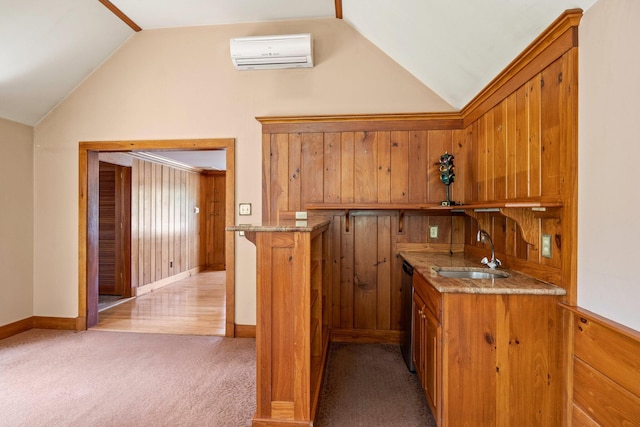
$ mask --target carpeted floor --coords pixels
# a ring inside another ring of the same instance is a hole
[[[144,334],[97,331],[72,332],[35,329],[0,341],[0,423],[1,427],[78,426],[120,427],[137,426],[250,426],[255,407],[255,339],[176,335]],[[432,426],[432,420],[415,376],[406,371],[398,347],[363,344],[333,344],[330,350],[324,388],[322,392],[317,425],[323,426]]]
[[[435,427],[435,422],[429,410],[417,376],[409,372],[405,364],[398,346],[371,344],[354,344],[332,343],[327,363],[325,378],[321,395],[317,424],[322,427],[362,426]]]

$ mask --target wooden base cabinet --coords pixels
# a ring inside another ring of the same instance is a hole
[[[290,228],[279,225],[245,230],[246,236],[256,244],[257,254],[256,393],[256,410],[253,420],[253,426],[312,426],[315,418],[328,347],[327,297],[329,274],[328,258],[330,245],[327,231],[329,221],[298,229],[294,226]]]
[[[562,379],[560,346],[561,322],[557,296],[547,295],[484,294],[470,293],[440,293],[418,274],[414,274],[414,362],[429,405],[439,427],[452,426],[561,426]]]

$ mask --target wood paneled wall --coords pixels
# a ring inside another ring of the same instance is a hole
[[[331,215],[333,251],[332,328],[349,339],[382,339],[398,337],[400,301],[399,270],[395,256],[397,248],[412,245],[448,250],[464,249],[467,255],[481,259],[489,250],[476,242],[477,220],[468,217],[444,216],[436,210],[420,211],[420,204],[438,204],[445,199],[446,188],[440,181],[436,164],[445,150],[455,156],[456,179],[451,188],[451,200],[468,204],[491,204],[504,206],[509,203],[526,201],[548,209],[526,216],[538,241],[526,243],[516,221],[500,214],[484,214],[498,255],[507,267],[567,288],[567,301],[574,302],[576,290],[577,178],[577,29],[582,11],[568,11],[555,22],[458,114],[408,114],[356,116],[275,117],[258,118],[263,128],[263,215],[265,220],[274,220],[284,213],[312,209],[314,215]],[[541,257],[539,237],[548,233],[552,238],[552,257]],[[438,239],[430,239],[428,231],[430,225],[438,225]]]
[[[410,130],[421,125],[412,123],[407,125],[408,130],[398,131],[297,132],[295,125],[291,127],[291,132],[265,134],[263,144],[269,165],[265,164],[265,175],[270,191],[263,200],[263,210],[269,218],[278,218],[279,212],[304,210],[307,204],[319,203],[334,204],[347,203],[358,204],[413,203],[417,204],[438,203],[446,198],[445,186],[440,182],[437,166],[440,157],[446,151],[460,156],[464,162],[463,151],[468,150],[464,132],[460,130]],[[465,191],[464,183],[451,189],[455,197]]]
[[[444,152],[460,153],[467,148],[464,131],[456,130],[426,129],[434,124],[407,122],[406,130],[370,131],[348,130],[327,132],[297,132],[295,126],[288,132],[265,134],[264,145],[265,201],[265,220],[276,219],[284,212],[303,211],[311,204],[362,204],[373,205],[396,204],[438,204],[446,198],[445,186],[441,183],[436,165]],[[311,214],[332,217],[333,272],[331,318],[334,338],[344,334],[348,339],[398,341],[400,328],[401,293],[399,275],[400,264],[395,255],[401,244],[436,244],[448,249],[451,236],[459,251],[464,234],[462,217],[428,216],[418,211],[403,212],[402,220],[398,210],[359,209],[350,211],[348,218],[343,210],[319,210]],[[439,237],[431,240],[428,233],[430,225],[438,225]]]
[[[515,90],[466,128],[473,141],[472,157],[466,166],[464,176],[471,191],[466,193],[465,203],[524,201],[557,202],[570,209],[575,198],[577,163],[576,141],[572,140],[571,131],[577,122],[576,110],[572,108],[577,93],[576,56],[572,49]],[[488,231],[493,238],[497,253],[506,266],[525,271],[529,274],[567,288],[571,276],[562,274],[563,240],[567,249],[571,246],[571,234],[563,231],[562,215],[541,215],[537,220],[538,235],[548,234],[552,236],[552,253],[550,258],[542,257],[539,242],[528,246],[514,221],[501,215],[493,215],[490,222],[491,226]],[[481,247],[475,238],[478,227],[477,221],[468,220],[466,244],[479,249],[469,251],[477,256]],[[569,225],[571,215],[565,215]]]
[[[198,173],[185,171],[135,158],[132,169],[132,253],[132,287],[138,287],[156,282],[179,273],[204,265],[203,236],[202,231],[205,218],[203,177]],[[200,212],[196,213],[196,207]]]
[[[572,426],[635,426],[640,425],[640,343],[640,333],[585,310],[566,307],[571,310],[574,339],[573,372]]]

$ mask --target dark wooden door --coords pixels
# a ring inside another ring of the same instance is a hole
[[[108,163],[100,162],[99,171],[99,241],[98,282],[99,294],[108,295],[119,295],[125,297],[131,296],[130,267],[130,238],[131,196],[131,168]]]

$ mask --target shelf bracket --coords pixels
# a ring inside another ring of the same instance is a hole
[[[349,233],[350,225],[350,211],[349,209],[345,209],[345,233]]]
[[[480,228],[487,231],[490,230],[491,223],[490,212],[479,212],[473,209],[465,209],[465,214],[473,218],[477,221]]]
[[[539,243],[539,228],[538,224],[539,220],[531,209],[511,208],[500,208],[500,213],[504,216],[513,220],[517,223],[521,231],[524,240],[535,249]]]

